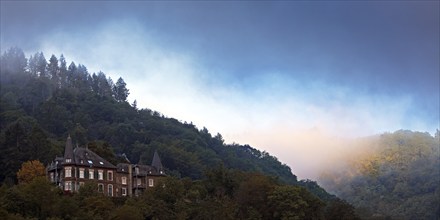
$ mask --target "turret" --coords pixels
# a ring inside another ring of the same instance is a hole
[[[152,162],[152,166],[161,174],[163,173],[163,167],[161,161],[161,160],[158,153],[157,154],[157,149],[154,153],[154,154]]]
[[[64,154],[64,159],[63,163],[65,164],[69,164],[74,162],[74,156],[72,142],[70,135],[69,135],[67,139]]]

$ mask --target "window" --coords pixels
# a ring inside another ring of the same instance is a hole
[[[94,170],[93,169],[89,169],[89,179],[94,179]]]
[[[84,178],[84,168],[80,168],[79,171],[79,178]]]
[[[92,160],[88,160],[89,165],[90,164],[93,164],[93,161]]]
[[[104,189],[104,185],[102,184],[98,184],[98,192],[103,192]]]
[[[124,186],[125,185],[127,184],[127,180],[126,177],[121,177],[121,182]]]
[[[135,167],[135,173],[138,174],[139,174],[139,167]]]
[[[126,196],[127,194],[127,189],[125,188],[121,188],[121,192],[122,196]]]
[[[114,185],[110,184],[108,186],[108,196],[113,196],[113,186]]]
[[[51,182],[54,182],[54,174],[52,171],[50,174],[50,178]]]
[[[71,177],[72,176],[71,167],[65,167],[65,177]]]
[[[65,183],[65,187],[64,190],[67,191],[71,191],[72,189],[72,183],[70,181],[66,181]]]
[[[107,178],[109,181],[113,181],[113,172],[112,171],[108,171],[107,174]]]
[[[149,179],[149,186],[152,187],[154,186],[154,179]]]
[[[98,170],[98,180],[103,180],[103,170]]]
[[[137,179],[137,186],[140,186],[141,184],[141,179]]]
[[[71,161],[71,159],[66,159],[66,161],[65,159],[66,163],[70,163]]]

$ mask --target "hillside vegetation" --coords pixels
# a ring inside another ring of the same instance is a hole
[[[4,165],[0,173],[0,181],[10,178],[15,179],[15,173],[22,162],[34,159],[38,159],[47,164],[57,155],[62,155],[66,138],[69,133],[78,146],[88,145],[114,163],[119,159],[112,154],[125,154],[132,163],[149,163],[156,148],[160,154],[169,174],[185,177],[200,178],[205,169],[223,164],[227,167],[247,171],[259,172],[276,177],[287,183],[296,183],[296,178],[287,165],[281,163],[267,152],[262,152],[247,145],[225,144],[220,134],[212,135],[206,128],[198,129],[193,124],[166,117],[155,111],[137,108],[136,103],[130,104],[126,101],[129,91],[122,77],[115,83],[102,72],[89,74],[85,66],[73,62],[67,65],[63,56],[57,57],[51,56],[48,63],[42,53],[37,53],[27,60],[22,51],[13,47],[1,56],[1,100],[0,125],[1,132],[0,141],[1,145],[0,160]]]
[[[386,133],[379,136],[366,138],[360,141],[359,153],[346,162],[345,169],[329,170],[321,176],[320,181],[324,188],[353,204],[362,218],[370,219],[440,219],[440,155],[439,130],[433,138],[429,133],[424,133],[401,130],[393,133]]]
[[[312,181],[298,181],[289,167],[267,152],[262,152],[248,145],[225,144],[221,134],[212,135],[206,128],[197,129],[192,123],[181,122],[173,118],[167,118],[160,113],[146,108],[138,108],[135,100],[131,105],[127,101],[129,91],[123,79],[119,78],[115,83],[102,72],[90,74],[85,66],[72,62],[68,65],[63,55],[58,58],[52,54],[48,62],[42,53],[36,53],[28,59],[20,48],[11,48],[1,55],[0,126],[0,161],[2,165],[0,172],[0,182],[16,183],[16,172],[22,163],[29,160],[39,160],[45,164],[50,162],[57,156],[63,155],[65,141],[69,133],[77,146],[87,146],[114,164],[127,158],[133,163],[150,163],[154,150],[158,150],[169,175],[179,177],[188,177],[194,179],[201,179],[205,171],[217,166],[248,172],[255,172],[274,177],[284,183],[304,186],[324,200],[335,198]]]
[[[79,193],[67,194],[51,183],[43,176],[36,176],[11,187],[4,185],[0,188],[0,219],[125,219],[198,219],[202,220],[209,219],[217,220],[240,219],[271,219],[275,220],[288,219],[320,220],[325,219],[348,219],[352,220],[357,218],[352,207],[344,201],[337,199],[325,203],[302,187],[280,184],[275,179],[259,174],[244,173],[220,167],[207,172],[203,179],[194,181],[187,178],[180,179],[173,177],[167,177],[158,183],[165,187],[155,187],[148,190],[139,197],[108,197],[98,192],[96,183],[88,182],[80,188]],[[43,164],[40,169],[44,172]]]
[[[119,78],[115,83],[102,72],[90,74],[85,66],[72,62],[68,66],[63,55],[58,58],[52,54],[48,62],[42,53],[37,53],[27,59],[20,48],[12,48],[1,55],[0,126],[0,184],[0,218],[13,219],[38,218],[71,219],[125,219],[129,214],[131,219],[315,219],[327,219],[356,218],[352,206],[328,193],[312,180],[298,180],[288,166],[282,163],[265,151],[260,151],[247,145],[225,144],[221,134],[212,135],[206,128],[198,129],[193,124],[166,117],[156,111],[138,108],[135,101],[131,105],[127,101],[129,91],[123,79]],[[96,193],[96,184],[81,188],[81,192],[72,196],[63,196],[61,191],[42,177],[23,176],[24,171],[19,169],[22,164],[39,163],[48,164],[57,156],[63,155],[65,142],[68,135],[75,141],[75,145],[88,147],[114,164],[128,160],[132,163],[148,163],[156,149],[159,153],[169,176],[164,183],[166,187],[158,187],[139,198],[108,198]]]

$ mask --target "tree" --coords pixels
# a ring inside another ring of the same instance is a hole
[[[47,78],[48,78],[47,71],[47,62],[45,57],[43,53],[41,51],[38,56],[37,63],[37,71],[40,77]]]
[[[132,206],[127,205],[123,205],[123,206],[116,209],[111,213],[111,220],[140,220],[144,219],[142,213],[136,208]]]
[[[285,185],[287,186],[280,186],[276,187],[268,197],[269,204],[272,208],[273,212],[273,219],[319,219],[324,203],[314,196],[303,187],[291,186]]]
[[[356,214],[353,206],[350,205],[350,204],[343,200],[339,199],[335,199],[331,201],[330,201],[328,206],[326,207],[325,214],[325,218],[329,220],[355,220],[360,219]]]
[[[137,100],[135,99],[132,104],[132,106],[135,110],[139,110],[137,108]]]
[[[36,160],[31,160],[33,161],[27,161],[23,163],[20,169],[17,173],[17,178],[20,184],[21,183],[28,183],[30,182],[37,177],[43,177],[46,175],[44,166],[40,161]]]
[[[1,60],[1,67],[2,76],[5,72],[10,73],[24,73],[26,69],[27,64],[27,60],[25,57],[24,53],[21,49],[16,47],[13,47],[9,49],[2,55]]]
[[[129,90],[126,88],[126,84],[122,78],[120,77],[117,81],[113,88],[114,92],[114,96],[116,100],[116,101],[121,102],[125,102],[129,94]]]
[[[93,91],[98,95],[102,97],[111,97],[113,92],[112,89],[112,85],[109,83],[112,81],[107,80],[106,75],[102,72],[101,71],[97,74],[93,73],[92,76],[92,81],[91,86]]]
[[[36,53],[30,57],[29,62],[29,69],[32,75],[41,77],[46,78],[47,78],[46,71],[47,66],[47,62],[42,52]]]
[[[59,71],[58,60],[55,55],[52,55],[49,60],[49,63],[47,69],[52,81],[53,85],[57,88],[61,87],[60,86],[60,78]]]
[[[113,210],[115,207],[114,203],[112,201],[109,197],[102,195],[97,195],[99,196],[94,196],[85,198],[84,200],[84,204],[82,207],[82,209],[83,207],[85,212],[89,213],[89,216],[91,213],[93,219],[109,219],[110,215],[110,214],[109,210]]]
[[[25,210],[30,216],[35,217],[39,219],[46,219],[46,218],[54,215],[56,206],[59,200],[59,188],[56,188],[53,184],[49,182],[45,176],[38,176],[28,183],[20,186],[20,190],[23,194],[22,193],[25,203]]]
[[[267,219],[271,218],[269,209],[267,201],[269,195],[276,185],[274,180],[266,176],[259,174],[251,174],[246,177],[246,181],[243,181],[238,189],[235,193],[235,198],[238,203],[240,210],[239,214],[241,219],[245,218],[249,218],[253,215],[255,216],[256,214]]]
[[[76,64],[72,61],[68,67],[66,74],[66,82],[68,86],[69,87],[73,87],[75,83],[74,82],[75,79],[74,76],[76,74],[77,68]]]
[[[60,85],[60,87],[64,87],[66,85],[67,81],[67,64],[63,54],[61,54],[59,61],[60,64],[59,67]]]

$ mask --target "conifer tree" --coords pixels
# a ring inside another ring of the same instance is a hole
[[[126,88],[126,84],[122,78],[121,76],[117,81],[115,85],[114,86],[114,93],[115,99],[119,102],[125,102],[129,94],[129,90]]]

